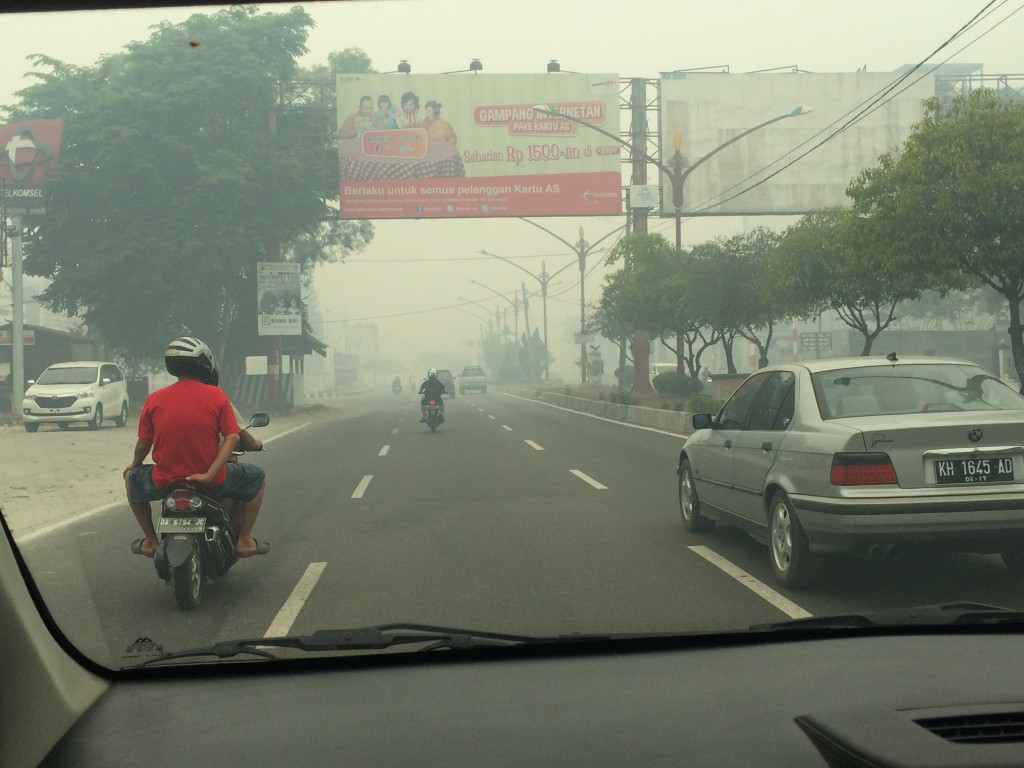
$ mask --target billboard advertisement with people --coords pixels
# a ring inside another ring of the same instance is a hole
[[[337,76],[339,189],[341,216],[348,218],[439,218],[568,215],[614,215],[622,212],[622,146],[619,139],[619,78],[613,74],[496,75],[475,73],[438,75],[348,74]]]

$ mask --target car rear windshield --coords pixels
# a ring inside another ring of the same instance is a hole
[[[904,364],[829,370],[811,375],[821,416],[826,419],[862,416],[972,410],[1024,410],[1024,397],[981,368],[975,366],[940,364],[908,365]]]
[[[482,368],[478,367],[466,367],[463,372],[463,377],[470,376],[475,376],[480,377],[484,376],[484,372]]]
[[[83,366],[76,367],[49,368],[42,373],[36,382],[37,384],[46,385],[81,384],[90,384],[95,382],[97,378],[97,366]]]

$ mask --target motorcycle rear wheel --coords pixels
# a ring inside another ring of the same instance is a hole
[[[171,578],[176,604],[181,610],[190,610],[198,607],[202,600],[205,586],[205,576],[202,556],[197,542],[194,541],[191,555],[184,564],[171,570]]]

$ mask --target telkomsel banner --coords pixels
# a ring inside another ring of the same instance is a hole
[[[436,218],[571,215],[612,215],[622,213],[621,145],[613,137],[619,133],[618,75],[606,74],[491,75],[480,73],[437,75],[338,75],[337,83],[340,214],[347,218]]]
[[[63,121],[58,119],[47,119],[0,125],[0,191],[8,209],[41,209],[45,202],[45,188],[59,164],[63,127]]]

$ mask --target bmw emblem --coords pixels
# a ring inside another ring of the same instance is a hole
[[[972,428],[968,434],[968,438],[971,442],[976,443],[983,439],[984,433],[981,428]]]

